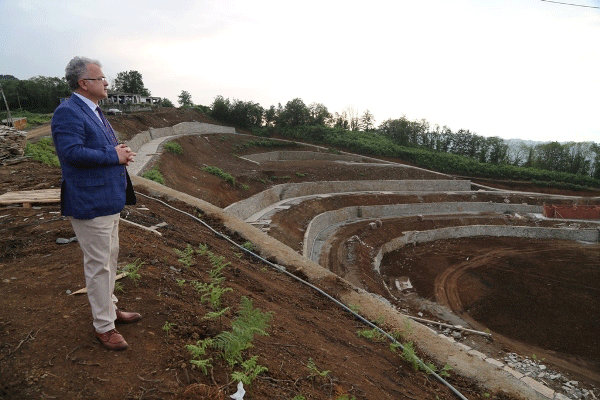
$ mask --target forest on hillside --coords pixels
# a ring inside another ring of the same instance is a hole
[[[211,106],[192,105],[191,96],[185,103],[185,107],[194,107],[221,122],[251,131],[262,136],[281,135],[314,142],[340,146],[378,156],[401,157],[420,166],[434,169],[443,172],[500,179],[511,179],[547,182],[563,182],[574,187],[600,187],[600,146],[593,142],[547,142],[532,144],[504,140],[498,137],[483,137],[465,128],[453,131],[446,126],[432,125],[426,120],[409,120],[404,116],[394,119],[388,119],[376,125],[375,116],[368,110],[361,113],[351,107],[341,112],[330,112],[323,103],[314,103],[307,105],[299,98],[292,99],[285,104],[264,108],[258,103],[216,96]],[[12,110],[47,113],[52,112],[62,97],[70,96],[71,90],[64,78],[38,76],[25,80],[20,80],[10,75],[0,75],[0,82],[8,107]],[[122,72],[121,87],[135,71]],[[135,83],[145,89],[141,74],[137,73]],[[0,118],[7,118],[5,112],[0,114]],[[170,100],[162,105],[171,105]]]
[[[600,146],[593,142],[548,142],[529,145],[524,142],[510,143],[498,137],[483,137],[464,128],[454,132],[446,126],[431,125],[425,120],[409,120],[405,116],[395,119],[388,119],[376,126],[373,114],[368,110],[361,114],[351,108],[341,113],[332,113],[321,103],[306,104],[299,98],[265,109],[257,103],[226,99],[218,95],[207,111],[214,119],[246,129],[263,136],[276,134],[319,143],[327,143],[361,151],[374,155],[400,157],[424,167],[432,168],[444,172],[483,176],[492,178],[565,182],[590,187],[600,187],[600,156]],[[542,171],[552,171],[550,175]]]

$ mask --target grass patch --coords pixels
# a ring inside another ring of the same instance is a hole
[[[253,147],[275,148],[278,147],[300,147],[301,145],[297,143],[293,142],[286,142],[270,139],[261,139],[248,141],[236,145],[237,148],[244,150]]]
[[[142,175],[142,177],[156,182],[162,184],[164,184],[164,178],[159,170],[159,166],[155,165],[154,167],[149,170],[145,171]]]
[[[60,165],[59,160],[56,154],[52,139],[48,137],[44,137],[35,143],[27,143],[24,153],[25,155],[43,163],[55,167],[59,167]]]
[[[206,166],[201,169],[204,171],[214,175],[229,183],[233,186],[235,187],[235,181],[236,183],[235,177],[234,177],[230,174],[223,171],[220,168],[212,166]]]

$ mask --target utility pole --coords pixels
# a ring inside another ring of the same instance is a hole
[[[3,99],[6,106],[7,112],[7,124],[10,126],[14,125],[13,124],[12,118],[11,116],[9,107],[3,91],[1,83],[0,84],[0,91],[2,94]]]

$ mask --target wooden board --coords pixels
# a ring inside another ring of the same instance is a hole
[[[39,189],[41,190],[19,191],[8,192],[0,195],[0,205],[23,204],[23,207],[31,207],[32,204],[47,203],[60,203],[60,189]]]

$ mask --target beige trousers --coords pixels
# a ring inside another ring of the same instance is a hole
[[[113,292],[117,270],[117,262],[119,250],[119,238],[118,234],[120,213],[84,220],[70,218],[74,230],[84,256],[84,269],[88,298],[91,306],[94,327],[98,333],[103,333],[115,328],[114,322],[116,318],[116,305],[117,299]]]

